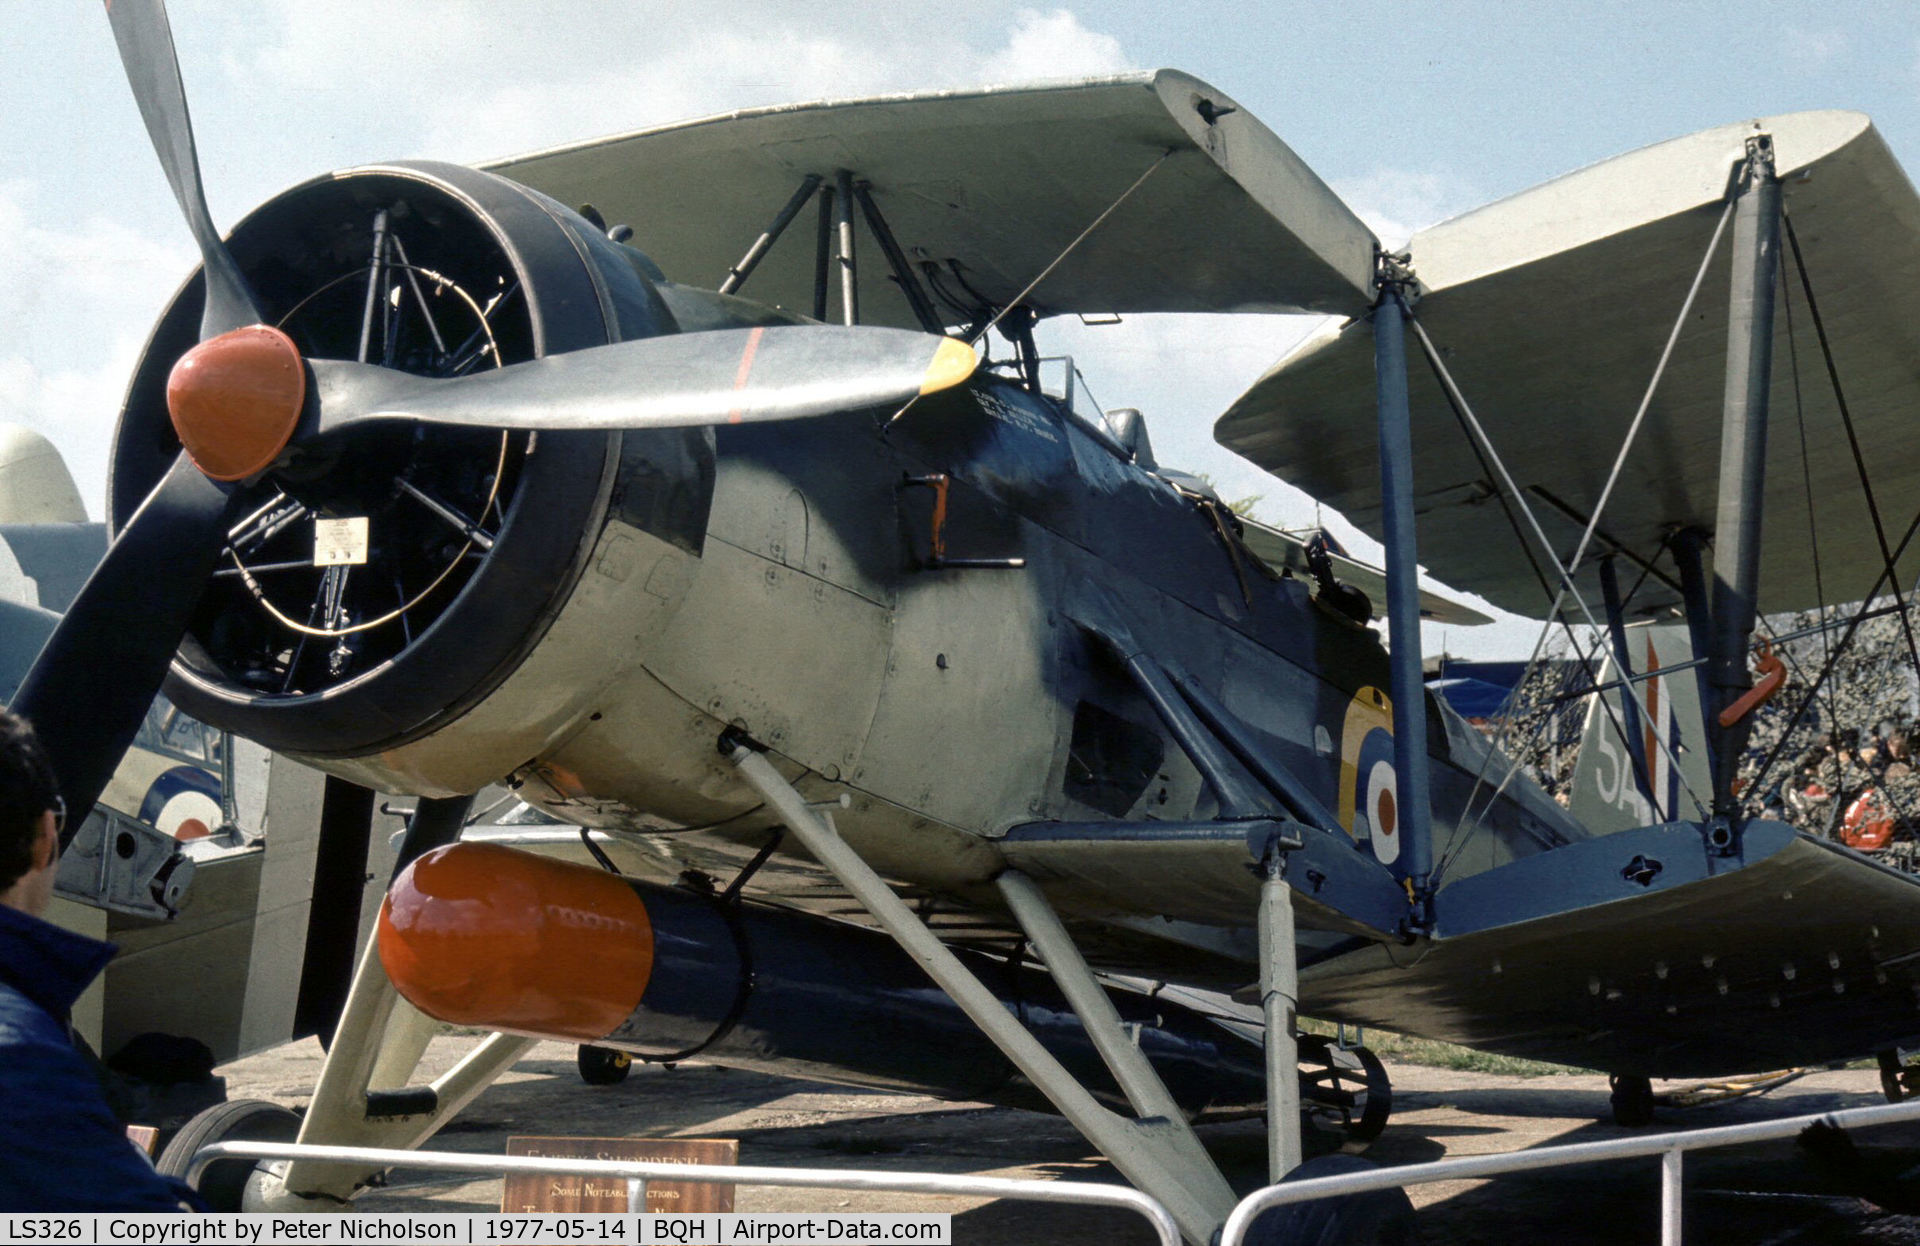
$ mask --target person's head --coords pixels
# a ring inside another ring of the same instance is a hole
[[[31,727],[24,719],[0,709],[0,903],[39,917],[50,902],[59,853],[60,822],[65,813],[51,764]]]

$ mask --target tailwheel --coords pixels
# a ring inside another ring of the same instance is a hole
[[[631,1071],[632,1057],[625,1051],[591,1045],[583,1044],[577,1048],[577,1067],[582,1080],[589,1085],[613,1085],[623,1082]]]
[[[174,1135],[154,1164],[159,1174],[187,1179],[196,1153],[203,1147],[216,1143],[236,1141],[293,1142],[299,1132],[300,1118],[288,1108],[265,1100],[245,1099],[218,1104],[195,1115]],[[213,1212],[241,1212],[246,1188],[256,1170],[257,1160],[227,1159],[210,1163],[194,1185]]]
[[[1362,1152],[1382,1134],[1391,1110],[1390,1082],[1382,1061],[1365,1046],[1344,1046],[1323,1035],[1302,1035],[1299,1039],[1300,1084],[1303,1140],[1309,1153]]]
[[[1608,1078],[1611,1090],[1610,1101],[1614,1123],[1625,1127],[1638,1128],[1652,1124],[1654,1117],[1654,1097],[1649,1077],[1632,1074],[1613,1074]]]

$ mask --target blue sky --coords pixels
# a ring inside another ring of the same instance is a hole
[[[1813,107],[1868,111],[1908,168],[1920,167],[1920,32],[1907,5],[1888,3],[1407,3],[1031,6],[994,0],[957,7],[840,0],[682,5],[272,0],[243,5],[184,0],[171,6],[214,215],[223,227],[269,194],[328,168],[413,155],[469,161],[725,109],[790,100],[1164,67],[1186,69],[1236,97],[1314,166],[1387,239],[1595,160],[1715,124]],[[140,125],[99,6],[74,2],[13,7],[0,34],[0,238],[0,417],[39,427],[59,444],[98,514],[110,427],[129,368],[152,319],[195,257]],[[1114,330],[1056,329],[1051,344],[1074,351],[1102,402],[1145,409],[1162,462],[1210,473],[1233,495],[1262,494],[1261,517],[1290,526],[1314,522],[1312,501],[1211,445],[1211,419],[1309,327],[1292,318],[1136,318]],[[1533,635],[1519,625],[1428,637],[1458,652],[1525,651]]]

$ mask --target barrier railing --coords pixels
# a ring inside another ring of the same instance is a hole
[[[1794,1137],[1816,1120],[1849,1129],[1920,1119],[1920,1099],[1896,1104],[1834,1111],[1768,1121],[1459,1158],[1290,1182],[1263,1188],[1245,1197],[1227,1218],[1219,1246],[1240,1246],[1253,1221],[1263,1212],[1289,1204],[1441,1181],[1495,1176],[1552,1167],[1657,1156],[1661,1159],[1661,1246],[1681,1246],[1681,1194],[1684,1152]]]
[[[1180,1246],[1181,1238],[1172,1216],[1160,1202],[1131,1187],[1097,1183],[870,1170],[696,1165],[663,1162],[485,1155],[444,1152],[238,1141],[209,1144],[195,1153],[186,1178],[196,1186],[207,1165],[221,1159],[338,1161],[379,1167],[487,1174],[573,1175],[621,1180],[627,1184],[629,1209],[644,1210],[645,1183],[656,1180],[717,1182],[736,1185],[919,1193],[1117,1207],[1143,1216],[1152,1226],[1162,1246]]]

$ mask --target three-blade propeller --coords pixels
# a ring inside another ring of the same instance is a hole
[[[234,490],[215,482],[253,479],[300,448],[376,421],[409,421],[490,428],[615,430],[783,420],[902,403],[962,383],[976,367],[972,347],[928,334],[869,327],[785,326],[666,335],[551,356],[459,378],[427,378],[364,364],[302,358],[290,339],[262,322],[262,307],[216,229],[207,208],[174,43],[162,0],[105,0],[121,57],[159,159],[201,252],[206,292],[200,343],[174,366],[167,403],[184,450],[123,528],[43,649],[12,707],[33,721],[57,766],[72,829],[86,817],[124,753],[162,681],[226,537]]]

